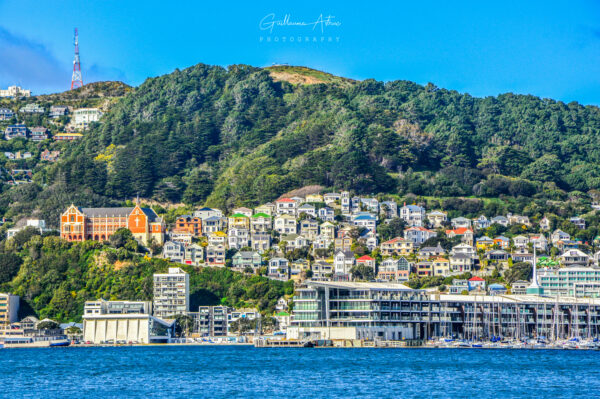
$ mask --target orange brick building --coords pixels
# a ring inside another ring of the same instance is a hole
[[[173,233],[190,233],[193,237],[198,237],[202,235],[202,220],[201,218],[188,215],[182,215],[176,220],[175,225],[173,229]]]
[[[165,226],[163,221],[151,208],[143,208],[138,205],[134,207],[110,208],[83,208],[72,205],[61,215],[60,228],[61,238],[70,241],[96,240],[101,241],[107,240],[114,232],[121,228],[128,228],[137,240],[144,245],[149,245],[153,240],[161,246],[164,242]]]

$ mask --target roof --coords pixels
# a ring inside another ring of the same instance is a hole
[[[246,218],[249,216],[239,213],[237,213],[232,215],[229,217],[236,218]]]
[[[271,216],[265,213],[264,213],[261,212],[257,213],[251,216],[254,218],[260,218],[258,217],[267,218],[271,218]]]
[[[89,217],[115,216],[122,217],[127,217],[131,214],[135,207],[117,207],[115,208],[78,208],[82,213]]]
[[[275,201],[276,202],[293,202],[295,201],[289,198],[282,198]]]
[[[470,278],[469,281],[485,281],[484,279],[477,276]]]
[[[374,216],[370,215],[361,215],[354,218],[355,222],[357,220],[374,220],[375,218]]]
[[[370,261],[374,260],[373,258],[367,255],[365,255],[363,256],[358,258],[357,261]]]
[[[457,235],[461,235],[465,234],[469,231],[470,232],[472,232],[472,230],[468,228],[464,227],[460,227],[462,228],[459,228],[451,230],[446,230],[446,234],[453,233]]]

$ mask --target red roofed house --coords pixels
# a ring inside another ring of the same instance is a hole
[[[482,278],[476,276],[471,278],[468,281],[469,291],[474,290],[485,290],[486,284],[485,280]]]
[[[367,255],[364,255],[356,260],[357,265],[358,264],[362,264],[369,267],[373,268],[374,271],[375,269],[375,259]]]
[[[458,228],[450,230],[446,230],[446,234],[448,238],[452,238],[456,236],[460,236],[461,237],[461,241],[469,245],[473,246],[474,238],[473,230],[469,228],[461,227],[462,228]]]

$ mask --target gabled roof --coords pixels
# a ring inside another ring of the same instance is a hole
[[[232,215],[229,217],[236,218],[248,218],[248,216],[240,213],[237,213]]]
[[[446,234],[454,233],[456,235],[463,235],[467,233],[467,232],[471,232],[473,231],[469,228],[463,227],[459,228],[450,230],[446,230]]]
[[[281,198],[275,201],[276,202],[285,202],[289,203],[291,202],[295,202],[295,201],[289,198]]]
[[[271,218],[271,216],[265,213],[260,212],[253,215],[252,214],[252,218]]]
[[[484,279],[477,276],[475,276],[471,278],[467,281],[485,281]]]
[[[356,260],[359,261],[370,261],[374,260],[373,258],[367,255],[365,255],[360,257]]]

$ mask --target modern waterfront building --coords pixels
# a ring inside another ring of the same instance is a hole
[[[540,284],[546,295],[553,296],[559,295],[564,296],[585,297],[600,298],[600,268],[594,267],[574,266],[554,269],[543,269],[538,272]]]
[[[461,295],[429,293],[423,290],[415,290],[398,283],[331,282],[308,281],[305,286],[296,290],[291,326],[287,330],[288,338],[305,339],[379,339],[383,340],[426,339],[433,337],[450,336],[472,339],[480,339],[495,336],[515,338],[541,336],[552,338],[563,338],[571,336],[600,336],[600,299],[588,299],[531,295]]]
[[[14,295],[6,293],[0,293],[0,327],[3,327],[15,322],[18,320],[19,300],[19,296]]]
[[[217,336],[226,336],[228,331],[228,317],[229,309],[225,306],[200,306],[198,312],[196,319],[196,330],[200,336],[208,336],[212,337]]]
[[[168,273],[164,273],[154,274],[154,315],[161,318],[166,318],[181,314],[187,314],[189,307],[189,274],[179,268],[176,267],[168,269]]]
[[[147,301],[106,301],[101,299],[96,301],[87,301],[84,308],[83,321],[83,341],[99,344],[105,343],[114,344],[121,342],[150,343],[168,342],[173,335],[175,322],[160,319],[151,315],[152,303]]]

